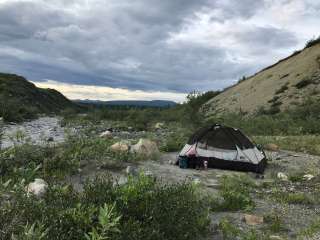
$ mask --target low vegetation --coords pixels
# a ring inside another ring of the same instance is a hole
[[[219,122],[242,129],[245,132],[250,135],[277,136],[282,135],[286,136],[309,135],[315,135],[320,133],[320,123],[319,119],[320,113],[320,107],[316,100],[307,100],[300,104],[294,109],[289,109],[286,111],[277,113],[271,115],[262,110],[254,115],[244,115],[232,113],[208,119],[208,123]],[[278,102],[278,99],[274,100]]]
[[[28,181],[38,177],[43,178],[49,181],[62,178],[66,175],[77,173],[82,166],[89,163],[97,166],[101,166],[105,168],[122,168],[124,162],[133,162],[141,160],[143,156],[141,156],[128,152],[116,152],[111,150],[110,147],[114,142],[114,140],[109,140],[96,137],[90,137],[80,134],[76,136],[69,136],[64,143],[51,146],[47,144],[41,146],[37,145],[32,145],[22,134],[17,134],[16,139],[16,145],[12,148],[0,152],[1,165],[0,166],[0,172],[3,180],[9,180],[7,179],[17,180],[22,178]]]
[[[264,145],[270,143],[274,143],[276,144],[282,149],[290,150],[298,152],[304,152],[317,155],[320,155],[320,137],[317,135],[302,135],[300,136],[254,136],[253,139],[258,143],[262,145]]]
[[[297,89],[301,89],[313,83],[312,79],[308,78],[305,78],[303,79],[296,84],[295,86]]]
[[[137,179],[130,179],[126,185],[115,185],[110,177],[103,176],[86,183],[83,192],[78,192],[68,185],[55,185],[49,188],[42,200],[32,196],[27,197],[24,182],[1,182],[0,186],[1,198],[1,205],[0,218],[7,221],[0,221],[0,239],[88,239],[92,240],[105,239],[193,239],[206,234],[208,227],[208,214],[206,204],[198,196],[193,186],[185,183],[173,185],[164,185],[156,182],[151,178],[142,175]],[[169,208],[171,211],[162,211]]]
[[[76,190],[70,185],[64,184],[66,176],[78,175],[85,161],[89,161],[91,165],[97,164],[109,168],[119,167],[124,162],[131,162],[141,160],[139,156],[129,153],[119,153],[110,151],[112,140],[90,137],[81,134],[77,136],[70,136],[63,144],[36,146],[31,144],[21,134],[17,134],[16,145],[12,148],[0,151],[0,219],[7,219],[0,222],[0,239],[88,239],[92,240],[105,239],[192,239],[206,234],[209,226],[208,211],[208,204],[199,196],[197,188],[193,184],[185,183],[167,185],[141,173],[137,178],[129,177],[128,182],[124,184],[115,184],[116,180],[106,174],[86,183],[83,191]],[[41,178],[50,183],[48,190],[42,198],[27,194],[26,185],[36,178]],[[171,211],[162,211],[169,208]]]
[[[248,177],[244,176],[240,176],[234,175],[236,176],[223,176],[220,182],[221,186],[219,192],[219,196],[222,198],[213,199],[211,204],[213,211],[229,211],[246,210],[250,210],[254,207],[254,203],[250,195],[250,187],[252,187],[253,183]]]

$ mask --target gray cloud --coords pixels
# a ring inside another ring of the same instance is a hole
[[[111,1],[95,0],[90,1],[78,0],[60,0],[56,1],[42,0],[24,1],[10,0],[0,2],[0,71],[7,71],[22,74],[32,80],[40,82],[48,79],[75,84],[105,86],[133,89],[187,92],[194,89],[205,90],[222,88],[230,84],[241,76],[250,74],[275,60],[288,54],[304,40],[299,38],[300,30],[285,25],[281,19],[277,22],[272,16],[271,1],[253,0],[238,1],[234,0],[222,1],[198,0],[167,0]],[[316,22],[318,11],[308,11],[308,22],[312,21]],[[266,13],[267,22],[260,18],[261,13]],[[306,4],[306,10],[310,5]],[[302,17],[297,18],[300,22]]]

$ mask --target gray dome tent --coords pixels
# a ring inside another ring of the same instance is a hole
[[[203,161],[208,161],[208,168],[218,168],[242,171],[251,171],[259,173],[263,172],[266,166],[267,161],[264,152],[259,150],[255,144],[250,141],[248,137],[243,134],[239,129],[229,127],[216,124],[211,126],[202,128],[195,132],[190,138],[188,142],[181,151],[179,155],[179,159],[185,159],[188,163],[188,167],[194,167],[197,165],[203,165]]]

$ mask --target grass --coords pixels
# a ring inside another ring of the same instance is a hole
[[[231,221],[226,218],[224,218],[219,222],[218,229],[221,233],[222,235],[222,239],[227,240],[232,240],[236,239],[243,240],[269,240],[270,238],[269,234],[265,232],[258,231],[254,229],[244,230],[243,229],[238,227],[231,223]]]
[[[144,159],[144,156],[142,156],[128,152],[115,152],[110,149],[110,147],[115,141],[96,137],[88,137],[79,133],[77,136],[68,136],[65,142],[57,145],[42,145],[44,146],[33,145],[23,138],[22,134],[17,134],[14,147],[0,151],[0,158],[1,162],[0,167],[0,171],[2,178],[6,179],[10,178],[15,179],[24,178],[28,180],[37,177],[43,178],[49,181],[60,179],[67,175],[74,174],[85,165],[89,164],[111,169],[118,168],[123,168],[125,162],[136,162]]]
[[[302,136],[254,136],[253,138],[255,142],[259,144],[264,145],[268,143],[273,143],[277,145],[282,149],[294,151],[299,152],[305,152],[311,154],[320,155],[320,136],[316,135],[304,135]]]
[[[264,216],[264,220],[266,224],[268,224],[266,229],[272,232],[273,233],[278,233],[282,231],[286,230],[283,220],[283,217],[278,213],[274,211],[273,212],[265,214]]]
[[[248,210],[252,210],[255,205],[253,200],[250,194],[250,188],[254,184],[250,178],[246,176],[240,176],[234,175],[236,176],[223,176],[220,182],[221,186],[219,190],[219,196],[222,198],[213,199],[211,205],[213,211],[227,211]]]
[[[307,236],[307,239],[313,237],[315,234],[320,232],[320,218],[317,218],[319,219],[315,219],[306,229],[301,230],[299,234],[299,238],[297,239],[306,239]]]

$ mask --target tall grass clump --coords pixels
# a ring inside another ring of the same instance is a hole
[[[220,185],[219,194],[220,198],[214,199],[211,204],[214,211],[228,211],[247,210],[251,210],[255,205],[253,200],[250,194],[250,187],[252,187],[254,183],[246,176],[223,176],[220,181]]]

